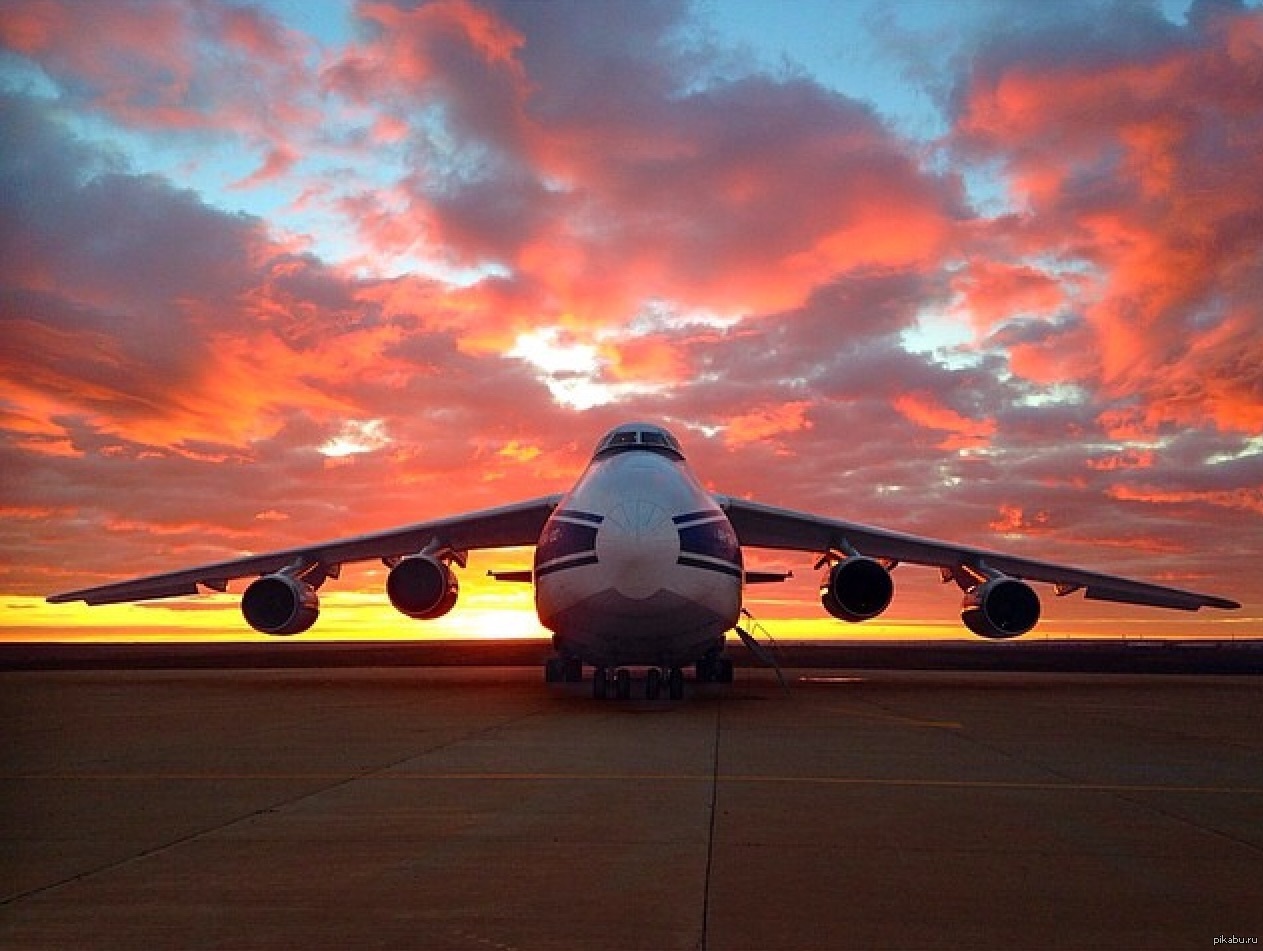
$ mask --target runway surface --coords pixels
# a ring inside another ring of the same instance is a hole
[[[16,671],[0,674],[4,734],[0,943],[4,948],[429,948],[450,949],[1212,948],[1218,938],[1263,938],[1263,688],[1258,678],[978,672],[791,671],[788,695],[767,671],[740,669],[733,688],[693,688],[682,703],[595,702],[585,688],[545,687],[537,668]]]

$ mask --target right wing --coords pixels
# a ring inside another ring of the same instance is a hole
[[[197,567],[168,572],[51,595],[46,599],[53,604],[77,601],[98,605],[199,594],[201,587],[223,592],[230,580],[273,573],[295,565],[319,566],[326,576],[335,577],[343,564],[411,555],[435,545],[462,553],[471,550],[535,545],[548,518],[561,499],[557,494],[501,507],[457,515],[369,534],[237,558]]]
[[[742,546],[824,553],[848,543],[871,557],[954,570],[962,566],[986,566],[1016,578],[1057,585],[1059,595],[1081,590],[1088,599],[1194,611],[1202,607],[1237,609],[1241,604],[1230,599],[1056,563],[1042,561],[974,547],[776,507],[732,497],[718,496],[717,501],[725,509]]]

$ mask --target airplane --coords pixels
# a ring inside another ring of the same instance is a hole
[[[229,581],[257,575],[244,590],[240,605],[246,623],[264,635],[295,635],[310,629],[319,616],[318,589],[347,563],[381,559],[389,569],[385,586],[391,605],[410,618],[429,621],[449,613],[458,601],[459,583],[453,565],[465,568],[469,551],[534,545],[533,568],[489,572],[500,581],[532,583],[538,619],[553,635],[554,653],[544,667],[549,683],[582,682],[584,664],[593,667],[593,696],[631,696],[631,668],[645,668],[644,694],[653,700],[665,688],[672,700],[684,695],[684,667],[694,665],[697,683],[731,683],[732,661],[724,652],[727,632],[734,631],[758,654],[758,645],[740,625],[745,585],[786,580],[791,572],[750,570],[744,566],[743,547],[817,554],[822,608],[844,622],[863,622],[884,613],[894,597],[892,570],[901,563],[932,567],[963,591],[961,619],[970,632],[987,639],[1010,639],[1028,633],[1040,619],[1041,601],[1029,582],[1050,583],[1059,597],[1082,590],[1087,599],[1192,611],[1205,607],[1237,610],[1239,603],[1224,598],[810,514],[707,491],[692,470],[675,435],[659,425],[634,422],[614,427],[601,440],[571,491],[358,536],[286,549],[52,595],[49,603],[80,601],[95,605],[227,591]]]

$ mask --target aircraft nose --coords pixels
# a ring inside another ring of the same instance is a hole
[[[628,598],[645,600],[667,586],[669,572],[676,563],[680,552],[678,531],[669,513],[659,505],[646,499],[635,499],[621,503],[608,513],[597,535],[596,546],[598,562],[610,575],[613,587]]]

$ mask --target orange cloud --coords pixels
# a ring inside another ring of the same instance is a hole
[[[573,11],[563,24],[549,17],[547,55],[567,49],[567,65],[533,59],[523,31],[538,12],[522,6],[491,12],[468,2],[442,2],[405,12],[383,4],[362,7],[362,16],[378,28],[370,38],[346,50],[324,74],[325,87],[361,104],[374,103],[389,112],[395,137],[405,130],[419,145],[429,141],[434,102],[442,102],[445,132],[481,158],[464,168],[419,166],[394,195],[355,195],[361,236],[389,255],[420,246],[438,248],[452,262],[510,272],[509,277],[463,293],[474,301],[511,283],[514,307],[484,310],[470,334],[500,348],[543,322],[593,331],[626,325],[652,300],[727,314],[759,313],[800,306],[816,287],[851,269],[927,267],[944,251],[962,214],[957,185],[926,172],[868,109],[811,83],[752,76],[684,95],[648,96],[644,83],[689,76],[693,66],[675,52],[652,46],[598,62],[591,44],[608,34],[608,22],[596,12]],[[593,81],[601,85],[600,106],[594,108]],[[546,79],[527,72],[529,61]]]
[[[998,427],[995,420],[987,419],[978,420],[967,417],[944,405],[930,393],[911,393],[897,396],[893,401],[894,408],[908,420],[922,427],[950,434],[938,446],[945,451],[956,451],[987,448]]]
[[[1150,450],[1127,449],[1118,452],[1087,459],[1086,464],[1088,468],[1099,471],[1114,471],[1152,468],[1155,461],[1155,453]]]
[[[1047,511],[1038,511],[1031,515],[1027,515],[1023,507],[1007,503],[1001,505],[998,517],[987,524],[994,531],[1004,534],[1028,534],[1047,531],[1046,527],[1050,521],[1051,517]]]
[[[1106,490],[1110,497],[1123,501],[1169,504],[1197,503],[1251,513],[1255,515],[1263,515],[1263,488],[1240,488],[1228,490],[1213,490],[1199,491],[1162,489],[1154,486],[1124,484],[1110,487]]]
[[[538,446],[521,444],[516,440],[512,440],[498,450],[497,454],[513,462],[529,462],[542,455],[542,451]]]
[[[783,434],[799,432],[811,429],[813,424],[808,415],[812,404],[807,401],[791,401],[783,404],[764,406],[729,419],[724,435],[725,444],[733,448],[770,440]]]
[[[1053,315],[1067,303],[1067,277],[1053,276],[1029,265],[1015,265],[976,257],[952,282],[953,289],[960,297],[960,308],[976,329],[985,330],[1008,319],[1028,314]]]
[[[1052,257],[1082,271],[1081,292],[1089,346],[1055,363],[1030,357],[1014,369],[1088,382],[1110,399],[1140,398],[1137,422],[1151,433],[1165,424],[1218,426],[1226,430],[1257,431],[1263,420],[1263,399],[1254,367],[1263,355],[1256,319],[1245,320],[1263,288],[1256,257],[1263,193],[1240,185],[1256,177],[1257,156],[1263,153],[1263,126],[1258,119],[1257,77],[1263,66],[1263,11],[1206,8],[1198,10],[1177,42],[1143,42],[1130,49],[1092,49],[1055,58],[983,58],[963,98],[955,132],[962,145],[1006,162],[1019,189],[1024,218],[1004,223],[1025,254]]]
[[[630,382],[657,383],[681,381],[690,378],[691,372],[682,348],[676,341],[644,336],[617,341],[602,348],[604,354],[608,359],[609,372],[616,380]]]

